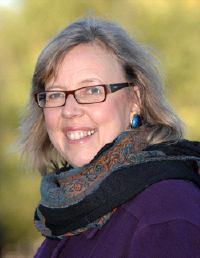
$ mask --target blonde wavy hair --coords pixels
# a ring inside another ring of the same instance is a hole
[[[38,90],[44,90],[46,82],[55,77],[60,64],[68,51],[73,47],[79,44],[83,44],[99,42],[105,46],[116,55],[123,68],[128,81],[136,80],[138,82],[140,94],[141,111],[140,115],[142,116],[144,126],[148,127],[149,134],[147,138],[148,144],[155,144],[163,142],[171,142],[178,141],[182,136],[182,124],[179,118],[175,114],[167,102],[163,92],[163,88],[157,67],[157,63],[153,57],[149,54],[145,48],[134,39],[129,36],[121,27],[114,23],[94,18],[86,18],[73,23],[56,35],[46,46],[42,51],[38,58],[32,80],[32,87],[30,95],[30,100],[27,106],[26,114],[21,123],[21,128],[20,147],[23,156],[25,155],[31,165],[42,173],[55,169],[65,162],[58,152],[53,146],[48,136],[44,121],[43,110],[37,106],[32,93]]]

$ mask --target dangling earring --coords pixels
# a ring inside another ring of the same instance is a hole
[[[136,114],[132,117],[131,123],[131,127],[134,129],[139,128],[137,127],[141,126],[142,122],[141,124],[141,119],[140,115]]]

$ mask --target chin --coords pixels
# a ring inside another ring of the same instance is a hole
[[[72,160],[69,162],[68,163],[73,167],[81,167],[89,163],[93,158],[93,156],[91,159],[87,158],[88,159],[81,159],[80,161],[80,159],[76,161],[77,160]]]
[[[71,153],[67,153],[61,152],[64,154],[62,155],[67,162],[69,164],[73,167],[81,167],[91,162],[96,155],[97,152],[95,151],[90,151],[89,153],[82,151],[80,153],[76,152]]]
[[[70,162],[68,163],[74,168],[81,167],[87,164],[88,163],[79,163],[81,162],[78,163],[74,162],[76,163]]]

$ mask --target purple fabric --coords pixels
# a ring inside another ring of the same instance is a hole
[[[94,229],[81,234],[77,236],[67,237],[62,240],[52,240],[46,239],[38,250],[35,258],[94,258],[200,258],[200,189],[190,182],[179,180],[165,180],[149,187],[135,198],[122,206],[115,212],[107,224],[105,224],[101,230]]]

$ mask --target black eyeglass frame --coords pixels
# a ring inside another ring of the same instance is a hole
[[[37,104],[40,108],[52,108],[61,107],[65,105],[66,103],[67,98],[71,93],[77,102],[78,103],[82,105],[87,104],[93,104],[98,103],[105,102],[107,95],[107,94],[116,92],[117,91],[123,88],[132,86],[134,84],[129,82],[124,82],[124,83],[106,84],[101,84],[88,86],[79,88],[75,90],[68,91],[58,90],[41,91],[37,91],[33,93],[34,98]],[[75,92],[82,89],[90,87],[94,87],[96,86],[100,86],[104,87],[105,94],[105,98],[101,101],[97,102],[87,103],[85,102],[83,103],[76,99]],[[60,92],[65,93],[65,101],[62,106],[48,107],[42,107],[39,105],[38,96],[39,93],[45,93],[48,92]]]

